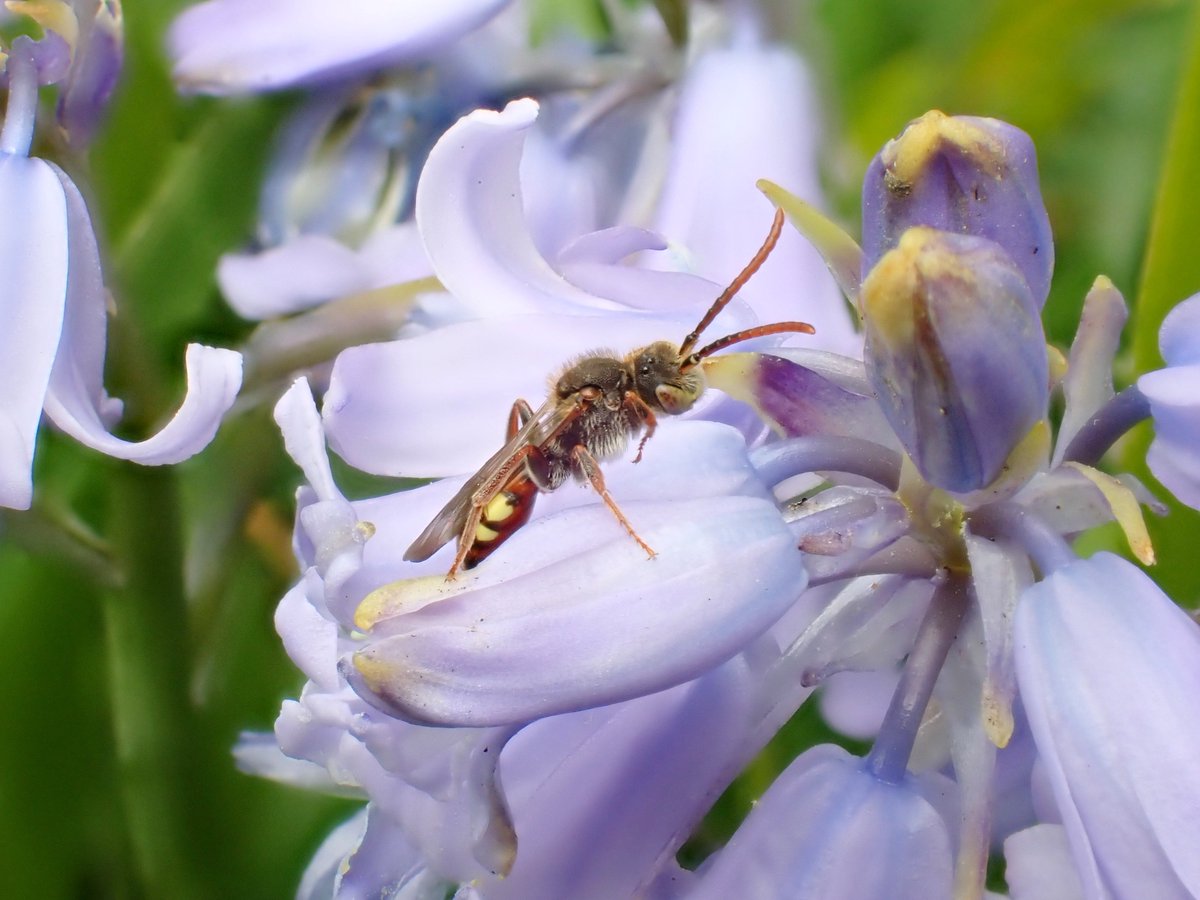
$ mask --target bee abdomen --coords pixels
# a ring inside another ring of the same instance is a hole
[[[476,528],[473,542],[466,555],[463,564],[466,569],[471,569],[495,550],[529,519],[539,488],[526,474],[520,474],[511,481],[488,503]]]

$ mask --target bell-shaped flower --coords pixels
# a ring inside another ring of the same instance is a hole
[[[171,26],[169,41],[176,81],[188,89],[220,95],[270,90],[337,79],[427,57],[461,35],[480,26],[507,5],[508,0],[451,0],[434,4],[416,0],[383,3],[378,0],[345,0],[334,10],[318,0],[209,0],[186,9]]]
[[[721,900],[732,897],[795,899],[856,898],[863,900],[935,900],[952,896],[953,844],[946,814],[954,805],[954,784],[939,775],[907,776],[898,784],[878,779],[861,760],[833,745],[822,745],[806,751],[785,770],[761,798],[725,848],[702,868],[697,885],[685,894],[691,900]]]
[[[1102,553],[1063,567],[1026,591],[1015,617],[1015,660],[1021,695],[1085,897],[1194,897],[1200,890],[1200,861],[1191,842],[1200,795],[1200,782],[1192,752],[1200,732],[1200,629],[1147,576],[1127,561]]]
[[[762,671],[741,655],[690,683],[621,704],[538,720],[520,731],[504,749],[500,772],[518,836],[518,855],[512,870],[505,878],[488,877],[475,886],[486,900],[548,900],[565,897],[623,898],[648,895],[651,884],[666,873],[679,872],[674,863],[675,853],[745,760],[744,738],[756,712],[756,682]]]
[[[1002,247],[987,239],[914,226],[875,264],[862,286],[862,304],[867,343],[866,370],[884,414],[920,472],[929,483],[951,491],[966,492],[986,486],[996,478],[1013,450],[1046,414],[1049,391],[1048,362],[1039,311],[1023,275]]]
[[[331,299],[428,276],[430,271],[413,224],[396,225],[412,204],[411,194],[427,148],[456,115],[438,97],[401,84],[340,85],[315,93],[292,117],[281,132],[261,192],[255,249],[223,255],[217,270],[218,283],[232,308],[247,319],[262,319],[298,311]]]
[[[1176,306],[1166,317],[1160,330],[1160,349],[1167,366],[1138,378],[1137,387],[1149,402],[1154,424],[1155,436],[1147,455],[1147,462],[1154,475],[1182,501],[1193,508],[1200,508],[1200,362],[1200,295],[1195,295]]]
[[[728,650],[699,649],[714,659],[694,681],[615,705],[541,719],[512,738],[512,728],[425,728],[390,717],[349,691],[336,660],[371,645],[372,633],[356,634],[345,599],[399,571],[445,571],[441,557],[419,564],[397,562],[394,546],[408,539],[446,496],[445,482],[386,498],[348,503],[333,483],[324,454],[322,430],[307,385],[300,380],[280,402],[276,414],[289,452],[303,468],[310,485],[302,489],[296,548],[306,574],[281,603],[275,620],[288,653],[310,679],[298,701],[287,701],[276,725],[275,742],[246,738],[237,752],[242,768],[283,781],[368,796],[369,814],[338,830],[311,865],[305,885],[371,888],[471,881],[484,897],[560,897],[576,888],[604,896],[631,896],[657,880],[682,877],[672,858],[712,801],[760,745],[747,737],[779,699],[762,676],[772,660],[770,639],[723,664],[720,660],[754,644],[753,637]],[[691,423],[664,431],[662,463],[614,466],[608,483],[638,522],[651,501],[713,492],[708,510],[674,504],[681,518],[705,523],[714,536],[744,524],[736,505],[754,497],[780,521],[752,470],[736,432],[715,424]],[[621,572],[620,552],[630,541],[591,494],[565,488],[547,498],[542,535],[518,551],[537,563],[537,543],[566,545],[564,564],[542,574],[560,578],[559,600],[578,613],[575,558],[608,529],[617,543],[607,551]],[[690,593],[720,600],[721,593],[668,575],[634,548],[647,590],[642,598],[617,597],[622,617],[639,604],[669,615]],[[763,570],[781,569],[794,580],[779,596],[792,599],[804,586],[798,555],[780,525],[785,558],[764,563]],[[661,637],[688,646],[675,622],[639,624],[624,617],[623,640],[636,631],[643,646]],[[370,612],[387,612],[405,587],[385,587],[362,605]],[[593,677],[590,696],[577,689],[577,703],[590,706],[608,687]],[[426,610],[471,599],[469,591],[429,603]],[[738,619],[763,615],[752,607],[729,619],[736,635]],[[700,555],[718,556],[699,528]],[[589,507],[605,521],[572,521]],[[620,660],[611,660],[604,678],[619,679]],[[796,679],[786,677],[783,694],[794,696]],[[630,794],[612,789],[616,784],[640,784]],[[722,495],[735,522],[726,527]],[[519,834],[520,851],[514,859],[513,830]],[[710,604],[685,605],[684,616]],[[660,556],[683,552],[663,544]],[[741,604],[763,606],[748,595]]]
[[[1026,133],[997,119],[947,115],[935,110],[910,123],[901,135],[888,142],[872,162],[865,175],[862,200],[864,273],[900,243],[907,229],[920,225],[948,232],[986,238],[1000,245],[1022,272],[1038,309],[1046,302],[1053,268],[1053,244],[1049,221],[1040,193],[1034,145]]]
[[[18,37],[8,58],[9,102],[0,141],[0,204],[8,213],[0,233],[0,267],[9,283],[0,302],[0,319],[7,323],[0,335],[0,376],[8,387],[0,411],[0,505],[26,509],[33,499],[31,470],[37,430],[43,409],[56,426],[87,445],[115,457],[151,465],[175,463],[192,455],[209,443],[241,384],[241,356],[235,352],[192,344],[187,351],[188,394],[174,418],[156,435],[139,443],[113,437],[109,430],[120,414],[121,403],[105,394],[103,378],[108,302],[96,239],[82,195],[59,167],[28,155],[34,125],[38,74],[32,42]]]
[[[379,589],[365,599],[354,616],[365,642],[342,670],[360,692],[408,719],[435,724],[488,725],[524,722],[542,716],[611,703],[658,691],[698,676],[733,655],[768,628],[792,605],[806,583],[802,558],[772,499],[749,464],[741,435],[725,426],[691,421],[662,431],[637,467],[629,462],[608,465],[605,480],[631,524],[658,555],[651,560],[591,493],[570,492],[593,502],[536,518],[518,531],[485,565],[452,583],[436,577],[402,581]],[[731,565],[756,577],[732,580],[718,576]],[[571,502],[565,488],[551,498]]]

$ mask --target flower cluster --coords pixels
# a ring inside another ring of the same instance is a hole
[[[420,476],[467,470],[487,456],[477,434],[424,427],[442,404],[461,417],[487,399],[500,412],[528,383],[493,366],[514,347],[535,372],[544,360],[519,334],[473,318],[391,344],[346,351],[338,360],[321,419],[305,382],[296,382],[275,411],[290,452],[305,472],[295,543],[304,576],[280,604],[276,622],[289,653],[310,680],[299,700],[286,702],[273,735],[248,737],[238,750],[244,767],[276,778],[365,794],[367,809],[332,835],[307,872],[302,894],[437,896],[456,883],[459,897],[982,897],[989,854],[1002,847],[1012,896],[1133,896],[1150,884],[1160,896],[1190,896],[1200,885],[1185,838],[1200,786],[1187,763],[1188,737],[1199,714],[1200,638],[1193,623],[1137,567],[1110,553],[1077,558],[1070,540],[1096,525],[1117,521],[1140,561],[1153,562],[1140,505],[1158,505],[1138,481],[1094,468],[1113,440],[1152,413],[1158,430],[1150,464],[1186,502],[1195,486],[1194,299],[1163,326],[1164,370],[1115,395],[1110,374],[1126,307],[1108,279],[1096,279],[1068,356],[1047,346],[1040,322],[1054,260],[1030,139],[1004,122],[931,113],[913,123],[875,157],[864,182],[862,248],[798,198],[769,182],[761,185],[817,247],[863,323],[862,356],[785,347],[706,359],[704,377],[734,400],[710,398],[682,422],[661,423],[641,461],[610,465],[607,486],[657,556],[649,561],[595,497],[569,488],[546,497],[536,516],[478,569],[447,582],[448,552],[411,564],[400,553],[462,483],[458,477],[376,500],[347,502],[332,480],[323,443],[364,468]],[[453,125],[430,154],[416,196],[416,219],[436,275],[467,306],[491,290],[523,326],[629,344],[682,332],[705,306],[701,285],[655,273],[656,294],[643,293],[648,271],[615,264],[638,239],[612,230],[582,239],[550,265],[537,252],[521,207],[516,165],[537,107],[521,100],[500,113],[474,112]],[[713,801],[817,687],[827,681],[826,714],[873,737],[865,758],[830,745],[807,749],[781,774],[727,845],[693,872],[674,859]],[[491,349],[478,381],[430,377],[474,327],[486,327]],[[763,310],[749,300],[722,324],[731,332]],[[862,723],[883,683],[892,696],[882,717]],[[1065,404],[1057,429],[1049,416],[1054,396]],[[766,438],[743,413],[773,426]]]
[[[223,93],[301,86],[314,91],[285,132],[263,191],[258,246],[224,258],[219,279],[233,308],[265,323],[247,348],[253,370],[274,376],[307,368],[326,390],[319,413],[307,380],[296,380],[275,409],[289,452],[304,471],[294,545],[304,575],[278,606],[276,627],[308,682],[298,700],[285,702],[273,735],[248,735],[237,750],[243,768],[288,782],[365,797],[365,809],[330,835],[305,874],[301,896],[503,897],[982,897],[989,856],[1003,853],[1011,896],[1190,896],[1200,884],[1182,835],[1200,792],[1186,759],[1200,658],[1196,628],[1138,568],[1109,552],[1079,559],[1070,542],[1089,528],[1116,521],[1140,562],[1154,561],[1140,509],[1159,506],[1140,482],[1095,468],[1108,447],[1138,421],[1154,416],[1150,467],[1183,501],[1197,505],[1195,311],[1200,298],[1184,303],[1163,326],[1164,369],[1115,394],[1111,371],[1127,310],[1112,283],[1096,279],[1068,356],[1047,346],[1041,323],[1055,252],[1029,137],[998,120],[927,114],[877,154],[864,179],[862,246],[777,182],[816,195],[804,68],[741,13],[695,24],[689,53],[671,52],[636,13],[620,24],[621,54],[528,44],[523,5],[474,0],[432,8],[359,3],[331,30],[247,0],[210,0],[183,14],[172,32],[177,77],[188,88]],[[711,328],[717,335],[784,318],[814,321],[820,350],[793,337],[770,349],[713,356],[699,366],[713,391],[680,420],[660,423],[641,460],[606,466],[607,488],[656,557],[648,559],[592,493],[568,487],[539,499],[536,514],[478,569],[446,581],[452,548],[415,563],[403,551],[493,450],[503,413],[573,352],[681,337],[751,253],[767,206],[748,187],[763,175],[762,188],[816,248],[833,280],[793,232]],[[821,685],[826,719],[873,742],[864,758],[827,744],[806,749],[777,778],[728,844],[693,871],[675,857],[721,792]],[[449,478],[402,494],[349,502],[333,482],[325,443],[351,464],[378,474]],[[836,282],[859,318],[861,335],[829,287]],[[399,309],[385,285],[410,282]]]

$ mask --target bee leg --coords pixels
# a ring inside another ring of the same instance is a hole
[[[523,399],[519,398],[514,402],[508,418],[506,437],[510,439],[516,435],[519,430],[533,418],[534,413],[530,405]]]
[[[656,431],[657,420],[653,411],[637,393],[631,390],[625,392],[624,401],[626,405],[631,406],[642,416],[646,428],[646,432],[640,441],[633,462],[638,463],[642,458],[643,450],[646,444]]]
[[[530,444],[515,451],[471,497],[471,508],[459,536],[457,552],[451,567],[446,576],[446,581],[453,581],[462,568],[470,550],[476,543],[496,540],[496,534],[483,523],[485,513],[490,504],[505,488],[528,458],[541,455],[539,449]],[[514,412],[518,412],[518,406],[523,400],[514,405]]]
[[[459,537],[455,559],[445,577],[446,582],[454,581],[463,567],[464,562],[470,550],[475,543],[487,503],[481,505],[473,505],[467,517]]]
[[[598,462],[583,445],[576,445],[571,452],[572,459],[581,472],[586,476],[605,504],[629,534],[647,554],[649,558],[654,558],[657,554],[635,531],[630,523],[621,511],[608,491]]]

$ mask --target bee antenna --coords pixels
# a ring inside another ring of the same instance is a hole
[[[692,368],[708,356],[733,344],[763,336],[781,333],[801,333],[812,334],[816,331],[811,324],[798,321],[789,321],[758,326],[723,337],[686,357],[680,367],[684,372]]]
[[[784,211],[777,208],[771,227],[763,244],[743,270],[720,294],[692,332],[684,339],[679,352],[680,358],[687,358],[702,333],[763,264],[778,242],[784,221]]]

